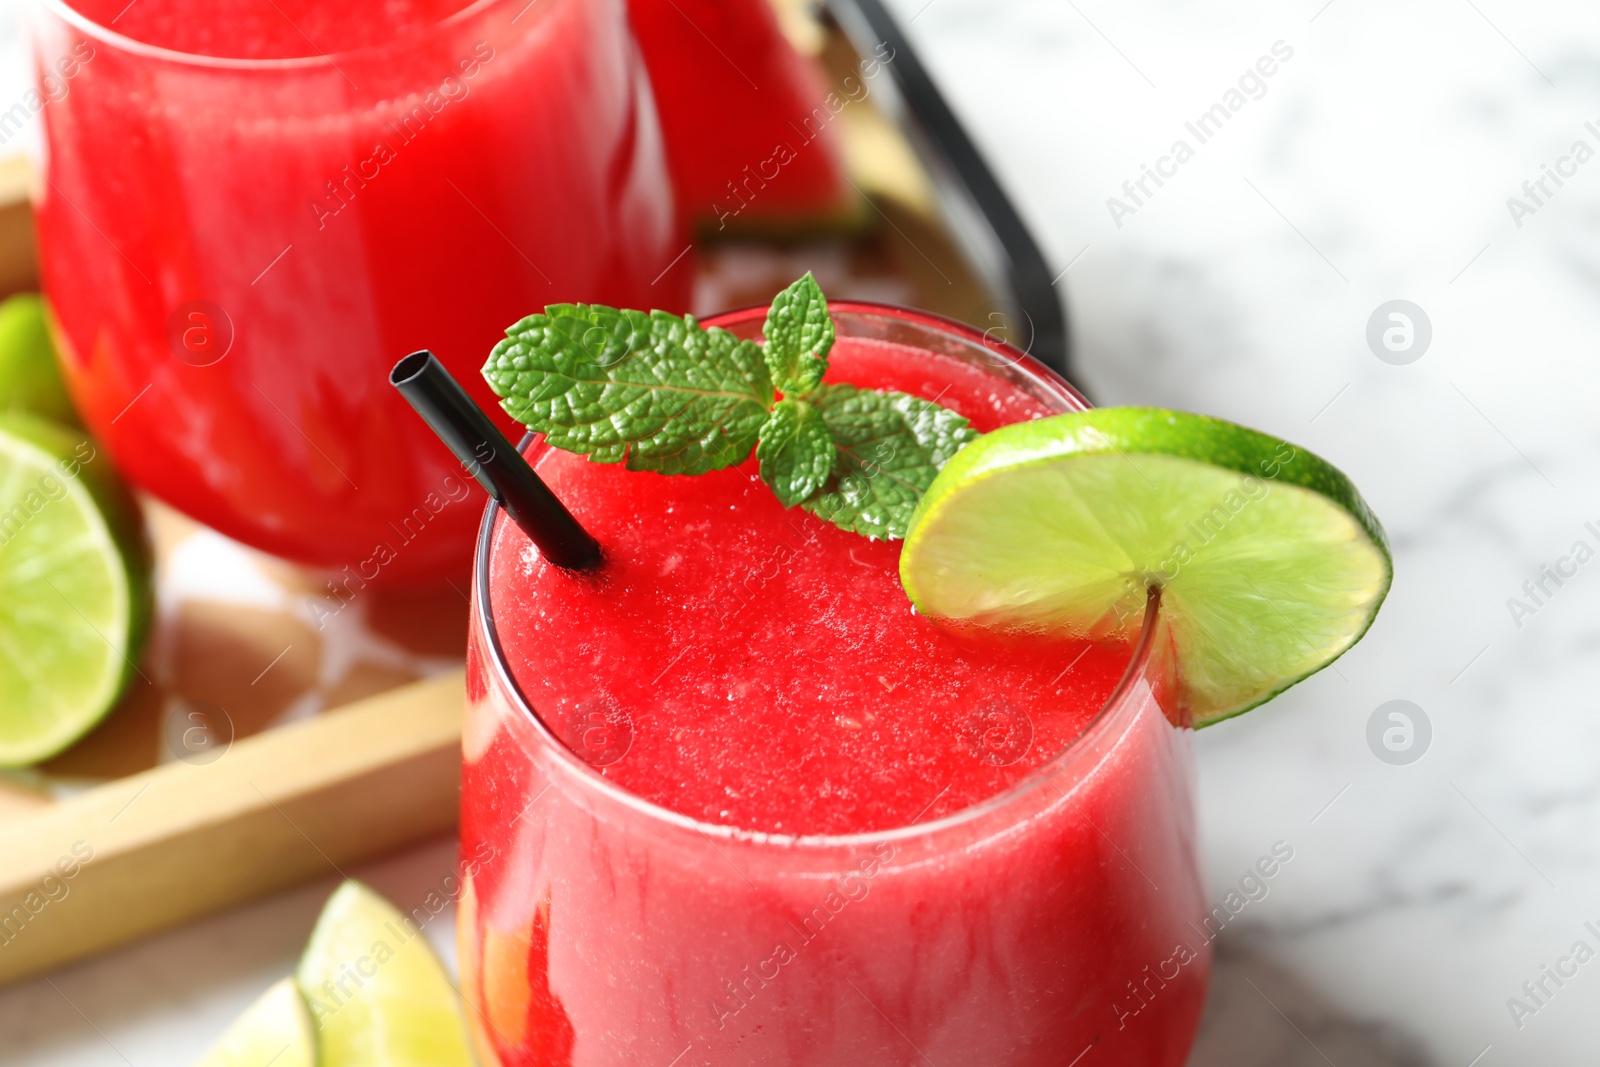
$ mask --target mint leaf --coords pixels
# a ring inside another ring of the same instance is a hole
[[[513,325],[493,351],[482,372],[509,415],[545,436],[547,444],[606,463],[670,474],[698,474],[737,465],[755,449],[761,476],[785,507],[799,505],[842,528],[872,538],[901,539],[928,485],[951,456],[978,435],[963,416],[912,395],[821,384],[837,332],[816,279],[809,272],[774,298],[766,319],[764,347],[685,317],[577,304],[554,305]]]
[[[770,306],[764,329],[765,343],[764,354],[773,381],[785,397],[799,398],[807,396],[817,388],[827,368],[827,356],[835,340],[835,326],[829,315],[825,297],[811,273],[807,274],[778,294]]]
[[[777,404],[761,431],[756,451],[762,477],[785,507],[791,507],[811,496],[827,482],[835,461],[835,451],[832,437],[820,411],[805,400],[784,399]]]
[[[627,468],[673,474],[697,474],[741,463],[755,445],[776,396],[760,347],[718,328],[703,328],[693,317],[615,309],[597,305],[555,304],[514,324],[493,351],[482,372],[509,415],[545,436],[550,445],[606,463],[626,462]]]
[[[979,436],[965,418],[934,403],[902,393],[861,390],[848,384],[823,385],[809,400],[821,414],[837,448],[832,477],[824,491],[802,503],[806,509],[844,529],[872,538],[903,539],[916,505],[940,468],[962,447]]]

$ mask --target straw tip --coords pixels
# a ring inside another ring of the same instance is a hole
[[[436,358],[430,350],[422,349],[409,354],[398,361],[393,368],[389,376],[390,384],[399,387],[413,382],[429,369],[430,365],[437,364]]]

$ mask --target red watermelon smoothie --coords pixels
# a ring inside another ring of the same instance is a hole
[[[494,398],[473,371],[505,323],[544,303],[573,300],[684,309],[693,263],[677,224],[656,115],[620,0],[74,0],[45,0],[36,19],[40,73],[71,70],[42,112],[45,140],[39,231],[44,284],[61,324],[66,377],[80,411],[130,479],[184,512],[254,547],[334,571],[341,600],[371,581],[464,576],[476,517],[459,466],[384,383],[397,353],[431,346],[487,407]]]
[[[1145,1067],[1182,1064],[1198,1020],[1209,968],[1195,850],[1190,736],[1161,711],[1158,622],[1133,646],[1070,640],[1008,640],[951,633],[914,614],[896,576],[900,542],[871,541],[779,504],[753,462],[694,478],[632,472],[536,445],[528,452],[541,475],[603,545],[605,568],[587,576],[549,566],[517,527],[490,512],[479,549],[469,660],[462,837],[468,872],[458,925],[463,989],[483,1059],[510,1067],[692,1065],[1062,1067],[1077,1061]],[[1083,407],[1083,399],[1032,360],[946,321],[887,308],[837,303],[828,380],[909,392],[957,410],[979,430]],[[753,338],[765,319],[762,308],[708,321]]]

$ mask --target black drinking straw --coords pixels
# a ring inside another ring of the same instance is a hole
[[[392,370],[390,381],[492,498],[496,500],[550,562],[571,570],[587,569],[599,563],[601,557],[598,543],[580,524],[429,349],[423,349],[402,358]]]

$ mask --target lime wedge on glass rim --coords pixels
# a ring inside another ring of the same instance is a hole
[[[421,931],[386,900],[358,881],[345,881],[328,900],[300,961],[296,979],[314,1017],[321,1067],[473,1067],[458,995],[444,968]]]
[[[316,1049],[311,1019],[299,990],[292,979],[283,979],[271,987],[239,1017],[197,1063],[194,1067],[317,1067]]]
[[[1393,570],[1384,531],[1348,478],[1321,458],[1276,438],[1207,416],[1144,408],[1103,408],[1015,424],[987,434],[957,453],[930,484],[911,521],[899,564],[903,586],[919,611],[932,618],[996,628],[1129,639],[1140,631],[1150,588],[1159,586],[1162,612],[1171,628],[1178,699],[1189,721],[1201,727],[1246,711],[1331,663],[1365,634],[1389,588]]]
[[[0,766],[21,766],[53,756],[88,731],[112,708],[133,672],[150,616],[149,553],[136,505],[111,470],[109,458],[81,433],[16,412],[0,414]]]

